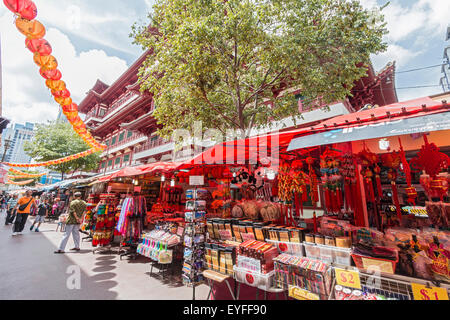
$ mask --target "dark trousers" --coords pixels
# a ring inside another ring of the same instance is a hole
[[[21,213],[19,214],[17,214],[16,219],[14,225],[14,232],[22,232],[25,226],[29,214]]]
[[[6,215],[5,225],[6,225],[10,224],[14,222],[15,214],[16,214],[15,210],[10,209],[10,210],[7,211],[7,217]]]

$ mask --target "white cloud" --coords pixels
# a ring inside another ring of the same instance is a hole
[[[39,67],[33,63],[33,55],[25,46],[25,37],[18,32],[13,23],[13,16],[9,12],[0,17],[0,27],[2,42],[3,84],[3,115],[15,122],[42,122],[55,119],[59,111],[59,107],[52,97],[45,85],[45,81],[39,74]],[[125,61],[113,56],[108,56],[103,50],[91,50],[78,53],[75,47],[67,35],[54,28],[49,28],[45,37],[53,47],[53,55],[57,58],[61,72],[74,101],[78,103],[84,98],[85,94],[94,84],[98,78],[109,84],[113,82],[128,68]]]
[[[376,70],[383,68],[386,64],[388,62],[396,61],[397,69],[407,65],[409,61],[421,54],[423,52],[411,50],[395,44],[388,45],[387,51],[372,57],[372,61],[374,66]]]

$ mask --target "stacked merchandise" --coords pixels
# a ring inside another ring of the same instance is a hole
[[[270,289],[273,285],[274,270],[274,264],[273,260],[278,254],[278,250],[274,245],[264,242],[253,240],[248,240],[239,245],[239,250],[237,258],[237,265],[234,267],[235,277],[238,282],[247,284],[247,285],[259,288],[266,291]]]
[[[409,300],[408,296],[401,294],[382,290],[384,291],[381,294],[376,291],[382,291],[365,287],[361,290],[355,290],[336,285],[334,289],[334,300]]]
[[[331,290],[332,278],[332,268],[321,261],[304,257],[299,257],[286,254],[282,254],[277,257],[274,260],[275,282],[279,288],[288,289],[292,293],[297,288],[298,288],[307,293],[308,297],[305,299],[327,300]]]
[[[168,263],[172,262],[172,251],[167,249],[180,243],[180,238],[178,235],[165,231],[161,229],[155,229],[148,233],[143,235],[142,242],[138,245],[137,249],[137,253],[147,257],[155,261],[162,263]]]
[[[183,283],[189,285],[195,285],[203,280],[202,272],[204,267],[205,241],[206,223],[205,224],[206,210],[206,201],[202,200],[197,200],[197,190],[186,190],[186,197],[185,227],[184,238],[184,244],[185,248],[184,253],[184,262],[182,270],[183,274],[182,275]]]
[[[93,240],[92,244],[94,247],[101,246],[107,246],[112,242],[114,234],[115,220],[115,209],[118,200],[116,195],[112,194],[100,194],[100,202],[97,206],[95,226],[93,234]]]
[[[137,245],[141,237],[142,232],[143,228],[143,220],[147,213],[147,207],[145,197],[139,196],[133,197],[125,198],[123,202],[118,223],[116,229],[122,237],[122,243],[125,245]]]
[[[233,268],[236,263],[236,246],[231,244],[222,243],[215,241],[211,241],[205,244],[206,254],[205,252],[206,268],[226,275],[233,276],[234,272]]]

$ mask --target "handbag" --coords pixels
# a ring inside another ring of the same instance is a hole
[[[24,211],[33,200],[33,197],[29,202],[23,205],[19,206],[19,211]]]

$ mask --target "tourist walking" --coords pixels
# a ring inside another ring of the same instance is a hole
[[[48,217],[48,214],[51,209],[50,205],[48,203],[48,199],[45,198],[44,201],[39,204],[37,208],[37,212],[35,220],[30,228],[30,231],[33,231],[33,229],[36,223],[38,224],[35,230],[35,232],[39,232],[39,228],[40,228],[42,222],[45,222],[45,218]]]
[[[24,228],[27,220],[32,208],[36,208],[35,200],[32,196],[32,192],[28,189],[25,193],[25,196],[19,199],[15,207],[17,210],[16,218],[13,231],[13,236],[22,234]]]
[[[19,195],[15,194],[8,200],[7,205],[7,214],[5,222],[5,225],[13,224],[16,213],[16,209],[15,208],[17,204],[18,200],[18,196]]]
[[[79,191],[74,194],[74,200],[70,202],[69,209],[69,215],[67,219],[66,224],[65,233],[61,242],[58,250],[53,253],[58,254],[63,254],[66,246],[71,234],[75,243],[75,247],[70,251],[80,251],[80,225],[82,221],[86,208],[86,202],[81,199],[82,195]]]

